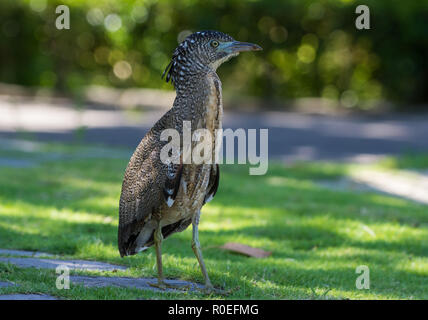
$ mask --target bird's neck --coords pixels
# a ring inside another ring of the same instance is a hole
[[[178,76],[175,83],[175,87],[177,96],[184,99],[195,99],[205,97],[209,92],[210,86],[213,78],[220,81],[218,76],[215,71],[208,67],[204,67],[204,69],[192,70],[191,72],[190,70]]]
[[[211,69],[209,69],[204,72],[184,75],[182,82],[177,82],[176,89],[177,94],[174,106],[177,112],[180,114],[180,118],[192,121],[192,129],[201,128],[207,128],[211,130],[221,128],[222,115],[223,111],[222,102],[221,82],[217,74]]]
[[[177,96],[181,95],[185,95],[195,90],[200,90],[202,85],[203,85],[209,75],[214,72],[215,73],[212,69],[205,65],[201,65],[196,68],[188,69],[184,68],[180,68],[178,74],[175,76],[174,83],[177,95]]]

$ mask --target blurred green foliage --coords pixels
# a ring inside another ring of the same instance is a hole
[[[422,0],[367,0],[363,2],[350,0],[287,0],[240,1],[236,0],[179,0],[1,0],[0,5],[0,81],[25,85],[49,87],[69,92],[88,84],[109,85],[119,87],[133,87],[172,88],[159,78],[179,40],[196,30],[215,29],[228,33],[238,40],[254,42],[262,46],[265,51],[244,55],[219,69],[226,90],[239,94],[280,99],[314,96],[328,98],[350,108],[373,108],[379,101],[386,100],[409,103],[427,102],[428,64],[428,1]],[[360,4],[368,5],[371,13],[371,30],[357,30],[355,26],[355,8]],[[71,12],[71,30],[55,29],[56,5],[67,4]]]

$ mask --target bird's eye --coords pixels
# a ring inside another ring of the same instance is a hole
[[[211,41],[211,45],[214,49],[215,48],[219,46],[219,42],[215,40]]]

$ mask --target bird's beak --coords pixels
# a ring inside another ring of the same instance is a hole
[[[237,53],[247,51],[256,51],[263,50],[259,45],[251,43],[235,41],[231,42],[223,43],[221,49],[229,53]]]

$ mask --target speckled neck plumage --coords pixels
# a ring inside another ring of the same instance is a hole
[[[234,39],[228,35],[217,31],[202,31],[193,34],[186,38],[174,51],[171,61],[163,74],[166,78],[167,82],[172,81],[177,93],[173,108],[173,113],[182,120],[187,120],[192,121],[192,130],[198,128],[201,123],[203,127],[206,127],[206,119],[208,115],[212,118],[214,113],[217,120],[214,127],[221,127],[222,106],[221,95],[221,83],[216,71],[217,67],[232,57],[226,55],[220,59],[214,59],[202,48],[201,44],[213,38],[225,41],[234,41]],[[207,104],[208,100],[212,102]],[[215,129],[210,125],[211,129]]]

